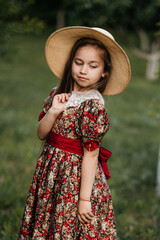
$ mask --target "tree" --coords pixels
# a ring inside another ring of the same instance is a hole
[[[66,26],[68,21],[67,22],[68,16],[67,18],[67,13],[73,12],[77,3],[73,0],[45,0],[47,1],[41,0],[34,0],[34,3],[31,10],[33,16],[37,16],[44,21],[47,25],[53,27],[51,28],[56,28],[58,29],[63,27]],[[74,19],[75,21],[76,23],[76,19]]]
[[[11,45],[11,36],[16,33],[28,33],[32,32],[36,33],[40,33],[43,28],[44,30],[44,22],[40,20],[36,17],[32,17],[28,14],[30,6],[34,3],[34,0],[25,0],[27,1],[21,0],[0,0],[0,7],[1,5],[0,12],[0,30],[1,28],[0,35],[0,46],[1,44],[0,53],[0,58],[8,57],[9,53],[13,50],[13,42]]]

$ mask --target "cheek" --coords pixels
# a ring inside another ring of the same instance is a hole
[[[96,76],[99,78],[101,78],[103,73],[102,71],[97,71]]]
[[[71,71],[73,75],[77,70],[76,66],[73,62],[71,70]]]

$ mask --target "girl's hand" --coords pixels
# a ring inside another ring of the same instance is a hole
[[[79,200],[78,207],[78,218],[80,222],[85,223],[90,223],[93,219],[94,215],[91,210],[91,202],[83,201]]]
[[[59,112],[59,113],[63,111],[67,102],[68,101],[70,96],[71,96],[71,93],[61,93],[63,94],[59,94],[55,95],[53,99],[51,108],[54,109]]]

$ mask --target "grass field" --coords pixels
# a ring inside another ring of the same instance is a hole
[[[158,156],[158,150],[160,142],[160,133],[159,129],[160,117],[160,81],[152,82],[147,81],[144,77],[145,67],[145,62],[137,58],[127,51],[132,65],[132,79],[126,90],[120,95],[109,97],[105,97],[111,127],[103,139],[104,146],[113,152],[109,165],[111,176],[109,183],[112,193],[119,238],[121,240],[156,240],[160,239],[160,216],[159,203],[155,196],[156,184],[156,171]],[[36,165],[41,144],[36,135],[37,119],[43,103],[43,99],[48,95],[52,87],[56,85],[57,81],[50,71],[45,60],[44,53],[44,47],[46,36],[41,37],[27,36],[23,36],[13,39],[18,48],[18,52],[13,58],[12,63],[0,62],[1,69],[0,82],[0,99],[1,103],[0,114],[0,131],[1,135],[0,142],[0,240],[16,240],[23,211],[25,202]]]

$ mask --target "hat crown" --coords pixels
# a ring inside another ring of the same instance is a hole
[[[113,36],[107,31],[101,28],[97,27],[93,27],[92,29],[93,29],[100,32],[105,35],[112,39],[113,40],[115,40]]]

